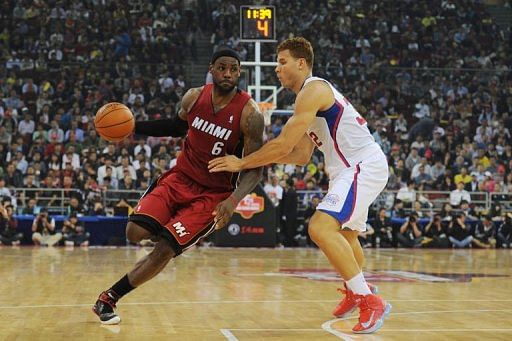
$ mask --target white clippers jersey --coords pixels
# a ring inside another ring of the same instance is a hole
[[[344,96],[333,87],[331,83],[324,79],[317,77],[311,77],[305,80],[304,86],[311,81],[323,81],[327,83],[333,91],[335,102],[328,110],[317,112],[316,117],[308,129],[307,133],[318,148],[323,152],[325,159],[325,169],[330,179],[334,179],[339,172],[350,167],[355,167],[358,163],[383,154],[380,146],[376,143],[367,126],[366,120],[362,117]]]

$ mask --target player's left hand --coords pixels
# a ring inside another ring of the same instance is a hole
[[[226,156],[213,159],[209,161],[208,169],[210,173],[215,172],[220,172],[224,171],[231,172],[237,172],[243,169],[242,166],[242,160],[234,155],[226,155]]]
[[[216,207],[212,214],[214,218],[215,229],[217,230],[222,228],[228,223],[232,216],[235,209],[236,209],[236,205],[233,199],[230,197],[225,200],[219,203]]]

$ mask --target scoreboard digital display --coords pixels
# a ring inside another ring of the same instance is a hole
[[[276,25],[276,12],[274,6],[240,6],[240,36],[242,41],[276,41],[276,31],[275,33]]]

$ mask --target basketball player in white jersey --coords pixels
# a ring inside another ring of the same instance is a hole
[[[391,306],[373,292],[374,287],[367,284],[362,273],[364,258],[363,252],[357,238],[358,232],[365,230],[369,207],[386,185],[388,177],[388,166],[386,157],[369,132],[366,122],[345,97],[340,93],[326,80],[312,76],[312,68],[314,56],[311,44],[304,38],[299,37],[286,40],[277,46],[278,64],[275,70],[283,86],[292,90],[297,94],[294,113],[287,122],[278,137],[270,141],[257,151],[241,159],[230,155],[211,160],[209,164],[210,172],[228,171],[232,172],[259,167],[272,163],[292,163],[304,165],[309,162],[315,146],[323,152],[327,171],[330,180],[328,193],[319,205],[309,224],[308,231],[311,238],[325,254],[331,263],[345,281],[345,297],[333,312],[336,317],[346,317],[358,307],[360,311],[359,321],[353,329],[354,333],[373,333],[381,327],[384,319],[389,313]]]

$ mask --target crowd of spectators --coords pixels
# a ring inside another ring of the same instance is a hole
[[[181,146],[181,139],[133,137],[118,144],[108,143],[98,137],[92,125],[94,113],[104,103],[115,100],[127,104],[139,120],[171,117],[187,87],[183,61],[196,58],[197,35],[210,36],[213,48],[227,45],[239,51],[244,59],[252,59],[252,46],[239,40],[238,1],[71,1],[3,1],[0,5],[0,195],[11,198],[12,209],[17,213],[38,214],[41,208],[65,206],[66,213],[103,214],[113,206],[128,207],[155,177],[174,165]],[[432,219],[440,210],[433,195],[421,194],[424,189],[450,192],[447,199],[457,213],[467,204],[477,217],[488,215],[504,219],[499,202],[507,209],[508,193],[512,192],[512,147],[510,143],[512,124],[511,34],[499,28],[481,3],[467,0],[401,1],[268,1],[277,7],[279,40],[296,34],[310,38],[315,48],[314,74],[331,80],[367,120],[373,136],[389,157],[390,175],[388,190],[377,202],[372,217],[383,207],[389,218],[400,205],[406,210],[402,218],[414,212]],[[304,223],[328,186],[322,155],[316,152],[308,166],[275,165],[267,170],[266,184],[283,187],[276,201],[278,207],[289,191],[310,190],[296,198],[301,210],[296,216],[282,215],[284,226],[299,225],[298,231],[285,231],[286,244],[294,245],[292,234],[297,233],[305,238]],[[287,117],[274,117],[266,132],[268,139],[279,134]],[[479,207],[477,192],[495,196],[493,209]],[[262,60],[275,60],[275,44],[263,44]],[[291,108],[294,96],[285,90],[279,97],[280,106]],[[272,68],[264,69],[262,83],[278,84]],[[106,208],[103,193],[114,188],[128,191],[111,196]],[[49,190],[63,187],[62,194]],[[21,187],[30,189],[22,192],[12,190]],[[421,225],[422,236],[430,233]]]

